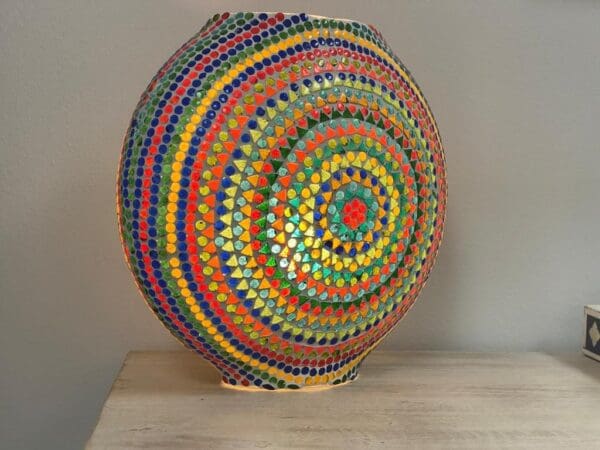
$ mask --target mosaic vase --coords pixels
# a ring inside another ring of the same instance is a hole
[[[444,154],[435,119],[415,81],[375,28],[355,21],[299,14],[269,13],[224,13],[215,16],[162,66],[140,98],[125,138],[119,170],[117,194],[120,231],[127,262],[148,305],[176,338],[214,365],[227,385],[274,390],[335,385],[356,379],[362,359],[390,332],[415,301],[430,272],[441,241],[446,202],[446,180]]]

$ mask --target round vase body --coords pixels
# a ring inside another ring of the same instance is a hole
[[[268,13],[227,13],[215,16],[164,64],[140,99],[125,138],[119,170],[117,193],[120,232],[127,260],[146,302],[172,334],[219,369],[226,384],[272,389],[333,385],[354,379],[363,358],[387,335],[412,305],[427,278],[440,245],[446,205],[446,179],[443,149],[433,116],[413,78],[373,27],[351,21],[298,14]]]

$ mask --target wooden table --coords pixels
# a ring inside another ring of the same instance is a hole
[[[272,448],[452,448],[463,449],[502,448],[585,449],[600,448],[600,364],[579,354],[402,352],[375,351],[366,359],[357,381],[348,385],[318,392],[243,392],[222,388],[216,371],[192,352],[134,352],[129,354],[105,404],[97,426],[88,443],[88,449]]]

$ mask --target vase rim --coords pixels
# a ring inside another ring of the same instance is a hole
[[[321,19],[334,20],[349,23],[354,23],[359,25],[363,25],[370,28],[376,28],[375,26],[369,23],[354,19],[347,18],[333,17],[316,14],[306,13],[308,12],[276,11],[250,11],[238,10],[236,11],[224,11],[216,13],[217,16],[221,16],[225,14],[228,14],[232,16],[238,14],[267,14],[269,15],[282,14],[285,16],[304,15],[312,19],[316,19],[323,20]]]

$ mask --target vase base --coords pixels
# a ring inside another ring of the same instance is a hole
[[[301,392],[317,392],[324,391],[347,385],[352,383],[358,379],[358,374],[355,377],[349,380],[335,384],[330,384],[308,385],[302,386],[295,389],[289,388],[267,389],[257,386],[234,385],[223,381],[220,383],[223,388],[232,390],[248,392],[282,392],[286,393]]]

